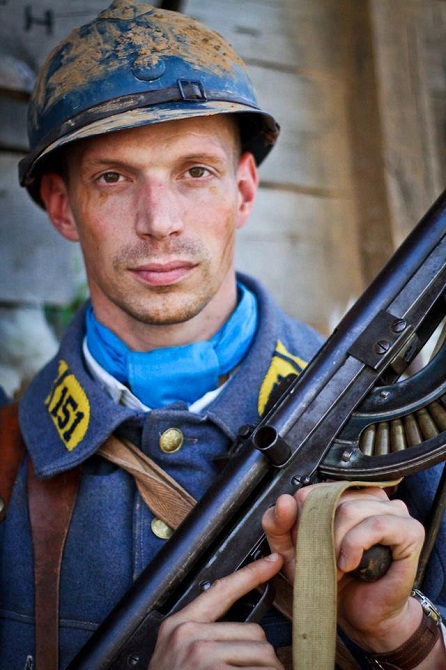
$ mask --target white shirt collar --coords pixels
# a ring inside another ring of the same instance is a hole
[[[83,353],[88,370],[93,377],[109,395],[115,403],[140,411],[150,411],[151,408],[143,404],[131,391],[128,387],[123,384],[109,373],[94,359],[87,346],[86,338],[84,338],[83,347]],[[190,405],[189,411],[197,414],[201,412],[213,399],[217,397],[227,382],[216,389],[207,393]]]

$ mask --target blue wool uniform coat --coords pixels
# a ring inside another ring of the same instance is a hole
[[[65,548],[61,576],[60,609],[60,667],[64,668],[164,543],[151,531],[153,516],[142,501],[130,475],[94,454],[110,433],[115,431],[131,440],[165,469],[196,498],[201,498],[219,471],[216,460],[226,454],[241,425],[256,423],[277,383],[289,373],[299,373],[321,344],[321,340],[310,328],[287,317],[257,283],[243,276],[242,281],[257,295],[259,310],[259,328],[248,354],[219,395],[199,414],[191,413],[185,404],[179,402],[158,410],[140,412],[116,404],[89,374],[83,361],[84,311],[80,311],[67,330],[57,356],[38,374],[20,401],[21,428],[38,477],[48,477],[82,464],[82,474],[80,488]],[[18,475],[6,520],[0,526],[0,670],[24,670],[27,658],[34,656],[34,576],[26,491],[26,462]],[[429,479],[437,474],[432,471],[407,480],[402,489],[413,509],[422,516],[430,504]],[[433,558],[428,580],[430,595],[438,604],[446,604],[444,573],[446,562],[446,549],[442,545]],[[265,624],[268,636],[278,646],[289,644],[289,625],[278,617],[269,617]],[[180,430],[184,438],[181,448],[172,454],[160,450],[160,439],[171,427]]]

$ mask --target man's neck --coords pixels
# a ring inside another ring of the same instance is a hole
[[[92,304],[98,321],[108,328],[130,348],[135,351],[149,351],[162,348],[180,346],[211,339],[229,318],[237,306],[237,288],[235,278],[232,285],[222,286],[220,290],[204,307],[200,312],[193,317],[185,321],[177,323],[148,323],[141,319],[138,319],[114,305],[105,305],[100,301],[95,300],[92,294]]]

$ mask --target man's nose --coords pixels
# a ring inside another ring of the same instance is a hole
[[[157,239],[161,239],[181,231],[183,227],[183,222],[177,196],[170,187],[159,180],[151,180],[144,183],[140,192],[136,221],[136,231],[139,236],[144,237],[149,236]]]

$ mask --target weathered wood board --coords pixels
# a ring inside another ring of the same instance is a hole
[[[237,265],[263,280],[286,310],[327,332],[350,300],[358,295],[441,189],[446,167],[446,94],[444,62],[446,3],[428,0],[278,0],[184,0],[183,11],[203,20],[227,37],[248,64],[262,106],[275,114],[283,129],[277,146],[261,168],[261,189],[252,219],[240,233]],[[4,91],[1,63],[7,56],[25,64],[32,75],[47,52],[72,26],[88,21],[109,4],[108,0],[2,0],[0,4],[0,189],[3,204],[0,235],[5,261],[0,266],[0,300],[28,300],[31,282],[38,301],[59,303],[74,293],[73,279],[66,270],[72,262],[73,246],[56,239],[49,226],[43,224],[44,215],[28,201],[25,193],[15,185],[13,164],[25,149],[25,102]],[[42,240],[27,247],[28,266],[21,261],[24,239],[33,240],[38,225]]]

